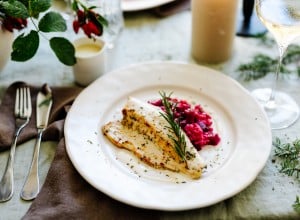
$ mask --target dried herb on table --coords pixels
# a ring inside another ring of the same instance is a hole
[[[296,200],[293,205],[294,210],[300,213],[300,197],[298,196],[297,195]]]
[[[176,152],[185,162],[186,160],[186,142],[185,137],[180,127],[179,123],[176,123],[175,118],[173,114],[173,110],[176,106],[176,104],[174,104],[169,101],[171,94],[168,97],[165,92],[160,92],[160,94],[162,98],[162,103],[165,108],[165,113],[161,113],[162,117],[169,123],[169,127],[166,127],[171,131],[173,131],[176,137],[171,136],[173,135],[168,136],[173,140]]]
[[[293,63],[298,62],[300,61],[300,46],[298,45],[293,44],[289,46],[285,55],[283,59],[283,64],[289,64]]]
[[[264,33],[260,34],[255,35],[257,36],[253,36],[260,40],[260,43],[265,46],[270,47],[274,47],[272,46],[276,45],[276,42],[273,37],[270,37]]]
[[[249,63],[240,65],[237,70],[241,73],[241,75],[245,81],[255,80],[261,78],[265,76],[273,70],[276,64],[276,60],[275,60],[268,56],[263,54],[258,54],[253,57],[253,61],[252,61]]]
[[[300,139],[296,139],[291,143],[281,143],[281,140],[277,137],[273,143],[273,144],[275,148],[275,156],[279,158],[280,158],[281,163],[280,164],[280,172],[288,175],[289,176],[295,176],[299,181],[300,179]],[[298,195],[293,205],[293,208],[298,212],[300,212],[300,199]]]
[[[291,143],[281,143],[281,140],[278,138],[276,138],[273,144],[275,147],[275,156],[278,157],[282,159],[280,172],[287,174],[288,176],[292,176],[295,175],[299,180],[300,176],[300,139],[297,139]]]
[[[270,73],[274,73],[278,63],[278,58],[273,58],[267,55],[263,54],[258,54],[253,57],[253,60],[250,62],[245,64],[241,64],[237,69],[241,76],[245,81],[249,81],[254,80],[265,77],[266,75]],[[300,67],[298,66],[294,69],[289,68],[288,65],[293,63],[297,65],[297,62],[300,62],[300,47],[299,45],[295,45],[293,44],[288,48],[286,53],[283,59],[283,64],[281,67],[281,73],[285,74],[292,73],[296,73],[300,78]]]

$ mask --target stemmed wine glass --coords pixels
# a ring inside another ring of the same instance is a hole
[[[255,5],[258,17],[274,37],[279,49],[279,58],[275,76],[275,80],[272,88],[255,89],[252,93],[263,106],[269,118],[272,129],[279,129],[286,128],[293,124],[299,118],[299,108],[296,102],[287,94],[277,90],[278,75],[279,75],[284,54],[289,45],[298,37],[300,36],[300,0],[256,0]]]

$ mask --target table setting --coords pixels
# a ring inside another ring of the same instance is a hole
[[[1,19],[11,13],[6,1],[0,1],[0,23],[13,30],[15,44],[9,57],[4,59],[0,74],[0,219],[299,219],[299,146],[299,72],[298,67],[300,54],[298,34],[293,28],[298,25],[299,2],[294,4],[287,0],[276,0],[276,4],[267,5],[271,0],[253,0],[251,12],[246,19],[253,16],[262,21],[259,34],[243,35],[238,34],[243,6],[247,0],[227,2],[222,0],[164,0],[64,1],[54,0],[45,11],[38,11],[39,17],[35,24],[19,19],[18,26],[10,26]],[[192,179],[177,171],[152,167],[150,163],[146,164],[130,151],[119,148],[105,134],[102,126],[125,117],[124,109],[130,96],[147,103],[160,98],[162,91],[179,99],[190,101],[193,105],[200,104],[212,118],[213,128],[219,135],[221,141],[215,146],[202,147],[198,152],[206,164],[199,179]],[[268,21],[281,24],[282,32],[273,31]],[[281,10],[285,5],[293,17],[286,20]],[[37,44],[26,45],[26,36],[33,39],[37,38]],[[257,98],[257,92],[264,90],[264,98]],[[293,104],[278,108],[283,103],[291,100]],[[16,122],[25,119],[19,131]],[[273,16],[271,5],[278,16]],[[25,46],[31,52],[23,53]],[[23,40],[23,45],[17,44],[19,39]],[[283,33],[288,33],[285,42]],[[282,109],[286,112],[276,115]]]

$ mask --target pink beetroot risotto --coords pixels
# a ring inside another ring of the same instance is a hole
[[[201,150],[203,146],[210,145],[216,146],[220,142],[220,138],[218,134],[213,132],[212,123],[212,119],[210,115],[206,113],[200,105],[195,105],[194,107],[185,100],[180,100],[176,98],[169,98],[169,103],[173,106],[172,110],[176,122],[180,124],[180,126],[189,138],[192,143],[197,150]],[[157,99],[159,100],[149,101],[150,104],[157,106],[164,110],[164,105],[163,107],[162,99]]]

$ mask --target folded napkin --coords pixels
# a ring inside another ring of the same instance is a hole
[[[62,137],[62,133],[61,126],[66,115],[66,109],[72,102],[82,89],[78,87],[58,87],[56,88],[51,88],[53,93],[54,101],[49,119],[49,126],[46,130],[43,135],[43,140],[46,141],[46,140],[53,141],[58,140]],[[2,100],[0,108],[0,151],[6,150],[10,147],[15,130],[15,122],[14,111],[16,88],[27,84],[23,82],[16,82],[9,87],[6,92]],[[32,115],[31,119],[29,123],[26,127],[21,133],[18,140],[18,145],[30,139],[35,137],[37,133],[36,126],[36,101],[37,93],[40,91],[41,87],[30,86],[31,95],[32,101]]]
[[[38,196],[32,203],[28,211],[22,219],[28,219],[32,220],[37,219],[130,219],[158,219],[159,212],[141,209],[129,206],[112,199],[94,188],[85,181],[77,172],[70,161],[66,152],[63,131],[64,119],[68,109],[76,97],[80,92],[82,88],[74,87],[53,87],[52,89],[54,98],[53,105],[49,120],[49,126],[44,133],[43,140],[47,140],[58,141],[56,152],[45,181]],[[3,151],[9,148],[14,132],[14,117],[13,112],[16,88],[26,83],[18,82],[13,84],[8,88],[0,106],[0,150]],[[21,133],[18,144],[35,137],[37,132],[35,126],[35,110],[29,124]],[[42,88],[30,85],[33,105],[34,110],[37,93]],[[122,182],[119,186],[122,187]]]
[[[155,8],[151,10],[153,11],[153,13],[160,17],[164,17],[172,15],[178,13],[182,11],[189,10],[190,8],[190,0],[176,0],[171,2]]]

